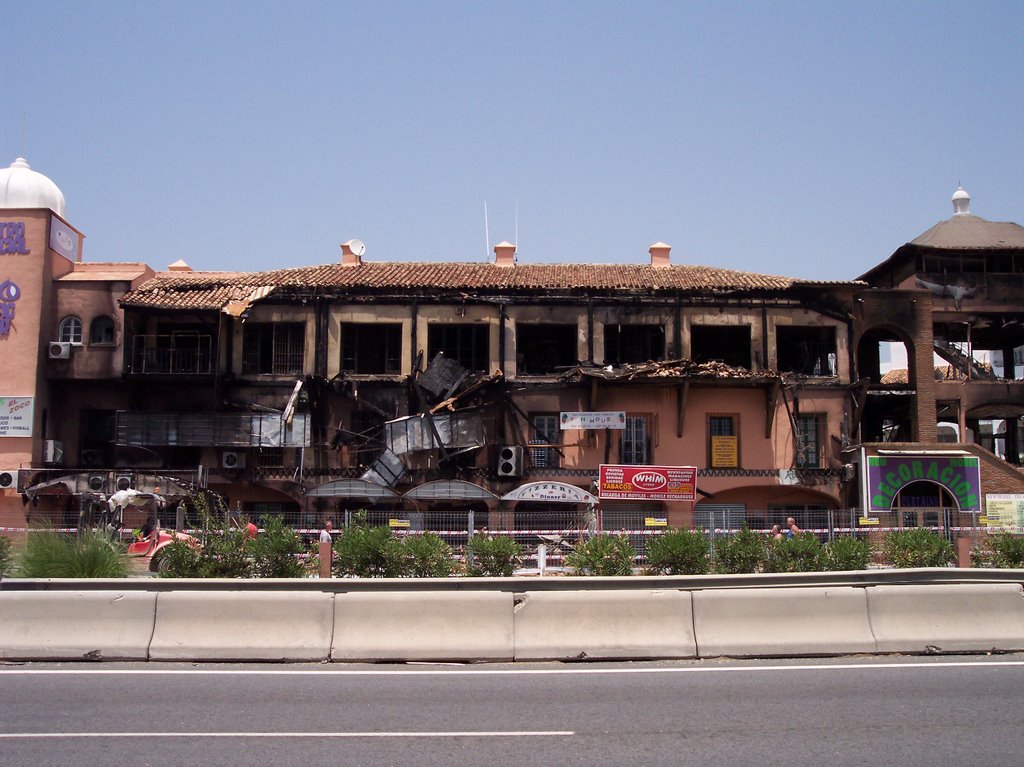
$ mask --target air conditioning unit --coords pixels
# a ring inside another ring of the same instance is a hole
[[[53,341],[48,344],[48,355],[50,359],[69,359],[71,356],[72,343],[68,342]]]
[[[62,465],[64,456],[63,443],[57,440],[46,440],[43,444],[43,462],[47,464]]]
[[[247,456],[245,452],[233,451],[226,451],[222,453],[222,459],[221,464],[222,468],[229,469],[245,468]]]
[[[522,476],[523,468],[523,448],[520,446],[500,446],[498,453],[497,476],[502,477],[518,477]]]
[[[102,492],[105,488],[107,480],[107,476],[102,474],[94,474],[89,476],[88,486],[91,492]]]
[[[127,490],[131,488],[133,483],[133,476],[131,475],[122,474],[117,476],[115,482],[116,489],[119,491]]]
[[[14,469],[12,470],[0,470],[0,489],[10,489],[15,490],[19,489],[19,470]]]

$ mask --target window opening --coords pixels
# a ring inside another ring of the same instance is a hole
[[[401,373],[401,360],[402,344],[400,323],[343,323],[342,328],[342,370],[356,374],[379,375],[397,375]]]
[[[665,329],[662,325],[642,324],[606,324],[604,331],[604,360],[606,364],[620,365],[663,360],[665,356]]]
[[[465,324],[431,323],[428,327],[428,359],[433,359],[439,352],[471,371],[486,372],[489,366],[489,348],[488,341],[489,327],[485,324]]]
[[[570,367],[578,362],[577,329],[576,324],[539,324],[517,323],[516,330],[517,367],[519,375],[549,375],[557,372],[559,368]]]
[[[302,373],[305,341],[305,325],[301,323],[247,323],[244,330],[243,353],[243,374],[266,374],[285,375]]]
[[[835,334],[835,327],[778,326],[776,330],[778,368],[780,372],[790,372],[812,376],[837,376],[837,360]]]
[[[691,350],[691,358],[696,362],[720,361],[731,366],[752,369],[751,358],[751,329],[748,325],[733,326],[693,325],[690,330]]]
[[[531,433],[530,446],[536,445],[538,447],[530,447],[531,462],[535,468],[558,468],[560,464],[560,455],[557,449],[548,446],[560,444],[561,431],[558,414],[534,414],[530,416]]]
[[[74,344],[81,344],[83,337],[83,325],[81,319],[75,316],[70,316],[61,321],[59,328],[59,341]]]

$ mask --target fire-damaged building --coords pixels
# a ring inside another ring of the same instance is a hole
[[[628,263],[533,263],[518,259],[514,244],[499,243],[490,262],[395,262],[366,260],[362,242],[346,241],[334,263],[261,272],[202,272],[181,261],[158,273],[144,265],[83,261],[81,235],[68,221],[52,190],[20,159],[8,169],[1,216],[6,233],[0,261],[18,304],[0,338],[20,370],[8,382],[0,428],[2,526],[16,527],[40,518],[73,525],[85,505],[129,486],[183,501],[200,488],[219,494],[230,508],[256,519],[275,513],[306,529],[359,512],[405,529],[540,531],[571,528],[649,532],[661,526],[766,527],[792,516],[804,527],[864,522],[956,528],[976,524],[988,493],[1024,493],[1021,463],[1024,228],[986,221],[967,212],[965,193],[954,195],[955,213],[855,280],[826,282],[675,263],[667,243]],[[596,479],[601,465],[695,467],[694,501],[599,498]]]

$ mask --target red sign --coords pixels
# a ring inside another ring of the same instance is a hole
[[[696,467],[683,466],[601,465],[599,471],[599,499],[664,500],[695,501]]]

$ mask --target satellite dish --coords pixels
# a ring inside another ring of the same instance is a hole
[[[364,242],[358,239],[352,239],[345,243],[353,255],[360,257],[365,253],[365,246]]]

